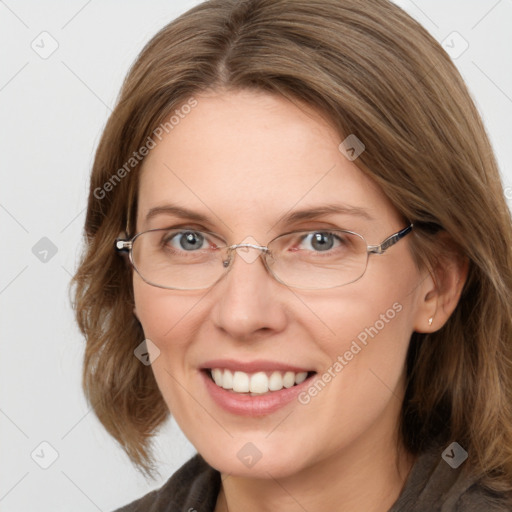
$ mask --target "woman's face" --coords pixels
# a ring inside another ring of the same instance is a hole
[[[228,474],[283,477],[349,452],[358,446],[367,446],[394,438],[403,394],[405,357],[411,333],[428,320],[420,317],[424,278],[413,262],[409,245],[410,235],[381,255],[371,255],[363,278],[345,286],[316,290],[293,289],[272,279],[254,249],[237,254],[228,273],[210,289],[190,291],[169,290],[151,286],[133,272],[136,312],[146,335],[161,351],[152,366],[159,388],[173,416],[194,446],[212,466]],[[277,96],[245,91],[196,96],[197,105],[168,132],[145,159],[139,187],[137,232],[156,228],[179,227],[216,233],[229,244],[248,242],[264,246],[277,235],[296,230],[346,229],[362,234],[369,244],[377,244],[407,225],[377,186],[337,149],[342,139],[320,116]],[[253,378],[253,386],[275,386],[276,390],[254,396],[244,391]],[[340,210],[313,216],[292,214],[323,208],[328,205]],[[164,209],[175,206],[202,215],[201,220]],[[310,242],[300,248],[314,252],[322,246]],[[228,390],[231,381],[227,369],[234,378],[238,391]],[[209,376],[215,368],[220,387]]]

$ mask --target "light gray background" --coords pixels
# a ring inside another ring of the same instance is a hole
[[[157,30],[198,1],[149,0],[145,2],[106,0],[37,2],[0,0],[0,42],[2,49],[0,72],[1,159],[0,218],[1,235],[0,322],[0,512],[110,511],[161,485],[195,451],[172,421],[158,438],[160,479],[148,482],[131,466],[121,449],[111,440],[87,406],[80,387],[83,341],[74,324],[67,288],[78,258],[88,189],[88,176],[98,140],[129,66],[143,46]],[[512,113],[512,0],[397,0],[398,4],[425,26],[438,41],[447,40],[457,54],[465,44],[455,31],[469,44],[468,50],[454,60],[468,84],[486,124],[502,170],[507,196],[512,205],[512,158],[510,120]],[[49,58],[42,59],[31,47],[33,41],[39,52],[51,50],[52,40],[40,32],[47,31],[59,46]],[[39,467],[52,461],[53,449],[59,456],[46,470]],[[43,237],[49,238],[57,251],[55,255]]]

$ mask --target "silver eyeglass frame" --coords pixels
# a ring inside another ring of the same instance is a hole
[[[140,272],[133,260],[132,251],[134,242],[137,238],[145,233],[165,230],[166,228],[158,228],[141,232],[128,239],[123,239],[119,238],[115,240],[115,248],[119,253],[124,252],[128,252],[129,259],[132,266],[142,279],[148,284],[162,289],[181,290],[198,290],[211,288],[226,275],[229,270],[220,275],[216,281],[208,286],[200,288],[179,288],[160,285],[147,280]],[[379,244],[375,245],[367,244],[367,255],[374,254],[382,254],[412,231],[414,224],[410,223],[407,227],[389,236]],[[272,254],[268,246],[263,246],[247,243],[241,243],[228,246],[217,247],[226,251],[227,258],[222,261],[223,267],[229,269],[233,260],[232,255],[235,250],[239,248],[250,248],[258,250],[265,254]],[[262,258],[265,267],[268,272],[275,280],[284,285],[291,288],[304,289],[330,289],[348,285],[362,278],[366,271],[366,266],[364,271],[358,278],[346,283],[328,288],[303,288],[290,285],[284,282],[277,276],[273,272],[267,263],[266,258]],[[315,232],[315,230],[298,230],[278,235],[267,244],[269,245],[277,239],[287,235],[299,232]],[[331,230],[327,229],[324,231],[341,232],[348,233],[357,236],[366,242],[366,239],[358,233],[349,230],[335,229]],[[209,234],[219,237],[216,233],[206,231],[196,230],[202,233]],[[316,231],[320,232],[323,230],[319,229]]]

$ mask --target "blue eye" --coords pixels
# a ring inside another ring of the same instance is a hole
[[[337,242],[336,248],[340,242],[339,237],[329,232],[311,232],[304,236],[302,243],[306,242],[310,244],[310,245],[315,251],[322,252],[331,250]]]
[[[206,238],[202,233],[193,231],[185,231],[183,232],[179,232],[171,236],[165,240],[165,243],[169,243],[172,248],[182,250],[189,252],[200,249],[208,248],[208,244]]]

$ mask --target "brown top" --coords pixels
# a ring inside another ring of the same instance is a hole
[[[512,505],[505,503],[504,499],[487,491],[472,478],[467,477],[463,470],[465,463],[454,470],[441,456],[443,449],[436,447],[418,458],[410,473],[400,496],[388,512],[512,512]],[[206,463],[200,455],[196,455],[182,466],[160,489],[151,492],[140,499],[115,511],[116,512],[214,512],[221,481],[220,473]]]

